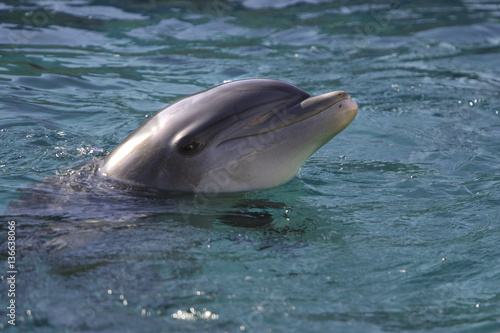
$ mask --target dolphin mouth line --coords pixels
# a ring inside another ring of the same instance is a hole
[[[272,127],[253,133],[231,137],[217,144],[216,147],[233,140],[249,137],[261,135],[286,127],[293,125],[313,117],[334,106],[340,103],[339,108],[342,106],[342,102],[349,100],[352,100],[348,93],[341,91],[333,92],[308,98],[286,110],[284,114],[279,114],[279,112],[275,112],[268,118],[279,120],[281,124],[277,126]],[[299,112],[294,119],[286,119],[289,114],[295,111],[303,111],[298,109],[312,106],[310,104],[321,98],[325,98],[325,95],[332,95],[337,93],[336,98],[331,99],[328,104],[320,105],[318,109],[308,110],[305,111],[301,117]]]

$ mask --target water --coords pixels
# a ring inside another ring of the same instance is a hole
[[[0,329],[28,332],[500,332],[500,310],[500,190],[500,3],[493,1],[380,2],[301,0],[260,1],[174,1],[170,2],[40,1],[0,3],[0,194],[2,266]],[[92,177],[91,167],[78,168],[95,158],[101,158],[152,113],[181,97],[230,80],[252,77],[278,78],[295,84],[313,95],[339,89],[348,91],[359,104],[359,115],[347,129],[309,159],[293,182],[279,188],[234,196],[202,197],[167,197],[104,187]],[[7,278],[7,220],[16,222],[16,326],[12,328],[5,313],[9,299]]]

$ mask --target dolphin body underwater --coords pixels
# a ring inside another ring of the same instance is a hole
[[[357,105],[346,92],[336,91],[312,97],[308,93],[289,83],[272,79],[247,79],[226,83],[186,97],[164,108],[151,117],[132,133],[107,156],[97,170],[97,174],[104,178],[135,185],[175,192],[216,193],[238,192],[265,189],[281,185],[292,179],[307,159],[321,147],[343,130],[354,120],[358,110]]]

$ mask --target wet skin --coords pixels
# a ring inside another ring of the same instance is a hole
[[[152,187],[168,191],[217,193],[246,191],[269,188],[281,185],[292,179],[306,160],[317,150],[348,126],[357,115],[357,104],[344,91],[336,91],[313,97],[304,91],[283,81],[268,79],[249,79],[226,83],[184,98],[159,111],[131,134],[106,157],[99,169],[98,173],[103,177],[148,187]]]

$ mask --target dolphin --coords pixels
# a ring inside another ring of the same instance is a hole
[[[312,97],[306,92],[291,84],[276,79],[245,79],[222,84],[179,100],[167,106],[148,119],[122,142],[104,159],[97,172],[101,177],[146,187],[175,192],[216,193],[239,192],[272,188],[290,181],[297,173],[305,161],[322,146],[343,130],[354,120],[358,109],[357,105],[345,91],[335,91]]]

